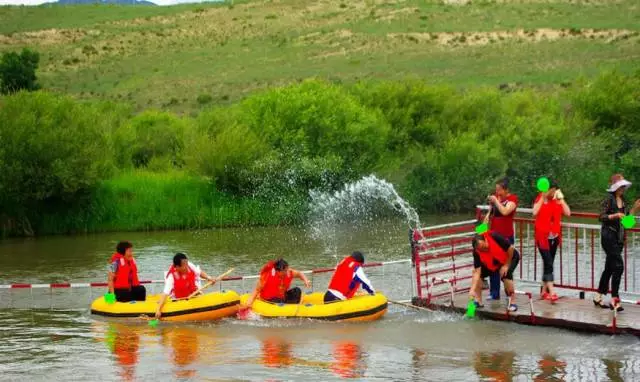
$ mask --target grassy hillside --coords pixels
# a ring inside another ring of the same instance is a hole
[[[315,76],[348,83],[361,79],[396,79],[409,77],[461,85],[517,83],[540,85],[561,83],[582,74],[590,76],[601,70],[615,68],[627,73],[640,68],[640,5],[637,0],[596,0],[574,1],[562,0],[478,1],[465,5],[453,5],[434,0],[378,1],[373,0],[327,1],[281,0],[189,5],[171,7],[83,6],[0,7],[0,52],[29,46],[42,53],[40,76],[44,88],[70,93],[80,97],[120,100],[133,104],[136,110],[157,107],[181,113],[197,112],[208,103],[229,103],[257,90]]]

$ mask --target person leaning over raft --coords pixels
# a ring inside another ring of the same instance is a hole
[[[558,246],[561,242],[561,223],[562,215],[570,216],[571,212],[556,181],[552,181],[547,192],[541,192],[534,201],[533,210],[533,215],[535,218],[535,242],[541,255],[543,262],[543,272],[541,292],[542,299],[554,302],[558,300],[558,296],[554,291],[554,261]]]
[[[290,289],[289,288],[294,277],[303,281],[306,287],[310,288],[310,282],[302,272],[289,268],[288,262],[281,258],[274,261],[270,261],[262,268],[258,282],[253,292],[247,301],[246,306],[241,308],[251,307],[253,303],[258,296],[265,301],[276,303],[299,304],[302,296],[302,291],[297,287]]]
[[[640,199],[636,200],[632,209],[628,212],[624,197],[624,192],[632,184],[620,174],[615,174],[611,177],[610,186],[607,190],[608,194],[602,203],[599,219],[602,223],[601,232],[601,245],[606,254],[605,267],[601,275],[598,290],[594,297],[593,302],[597,307],[615,309],[619,311],[625,310],[620,306],[619,289],[622,275],[624,271],[624,262],[621,254],[624,248],[625,234],[621,222],[622,218],[628,213],[633,216],[640,208]],[[608,293],[610,279],[611,281],[611,294],[612,298],[609,306],[604,305],[602,301],[602,296]]]
[[[520,260],[520,254],[509,241],[499,234],[490,230],[480,235],[475,236],[472,243],[473,250],[474,266],[470,291],[470,298],[473,299],[478,307],[482,307],[482,285],[481,280],[494,272],[498,272],[504,283],[505,292],[509,299],[508,306],[509,311],[516,312],[518,308],[514,301],[514,290],[513,273]]]
[[[116,252],[112,255],[108,273],[108,292],[115,294],[117,302],[146,301],[146,288],[140,284],[138,277],[137,265],[133,255],[133,245],[127,241],[120,241],[116,247]]]
[[[509,186],[509,179],[506,176],[495,183],[495,194],[488,197],[491,209],[490,212],[490,226],[492,231],[498,233],[509,241],[513,246],[514,242],[514,217],[518,203],[518,199],[517,195],[510,193]],[[500,277],[497,271],[490,275],[490,296],[492,300],[500,300]]]
[[[353,297],[361,285],[370,295],[374,295],[375,291],[364,272],[363,267],[365,261],[362,252],[356,251],[349,256],[345,258],[339,263],[329,284],[328,289],[324,296],[324,302],[327,303],[335,301],[346,300]]]
[[[184,253],[177,253],[173,258],[173,262],[168,271],[165,278],[165,284],[163,292],[160,296],[158,307],[156,311],[155,317],[160,318],[162,309],[168,296],[170,296],[175,299],[179,299],[188,297],[198,289],[197,284],[197,278],[205,279],[215,285],[216,280],[208,275],[197,266],[190,262]]]

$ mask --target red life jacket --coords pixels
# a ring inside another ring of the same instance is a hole
[[[562,207],[556,200],[551,199],[546,203],[542,204],[536,217],[534,226],[535,230],[535,239],[537,246],[544,250],[549,249],[549,243],[548,241],[550,234],[556,235],[560,240],[562,231],[561,229]],[[540,193],[536,199],[535,198],[534,205],[542,197]]]
[[[122,254],[116,253],[112,257],[112,263],[118,260],[118,268],[115,274],[114,289],[131,289],[132,287],[140,285],[138,276],[137,266],[135,260],[136,259],[126,260]]]
[[[187,268],[188,270],[186,274],[183,274],[177,271],[174,265],[171,265],[167,274],[167,277],[172,274],[174,282],[173,294],[175,298],[183,298],[187,297],[197,290],[196,281],[196,275],[194,271],[188,265]]]
[[[507,260],[507,252],[503,250],[498,243],[494,240],[489,231],[483,234],[484,239],[488,245],[487,251],[477,251],[481,261],[486,268],[492,272],[497,270],[501,266],[505,264]]]
[[[292,271],[288,270],[285,276],[281,277],[278,271],[275,270],[273,260],[262,268],[261,275],[262,288],[260,292],[260,298],[263,300],[271,300],[276,298],[284,300],[286,292],[289,288],[293,278]]]
[[[350,255],[340,262],[329,284],[328,288],[339,292],[348,299],[354,296],[361,284],[357,282],[355,288],[349,289],[351,283],[354,275],[358,267],[362,265],[362,263],[356,261]]]
[[[498,210],[494,206],[494,214],[491,219],[491,230],[498,233],[506,238],[514,236],[514,226],[513,222],[516,211],[515,210],[508,215],[504,216],[500,214]],[[515,203],[517,208],[518,200],[517,195],[513,194],[508,194],[504,200],[500,200],[500,203],[505,206],[509,202]]]

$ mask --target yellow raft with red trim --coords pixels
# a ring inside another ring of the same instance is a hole
[[[162,310],[162,321],[195,321],[214,320],[235,315],[239,307],[240,297],[235,291],[231,291],[214,292],[198,296],[189,299],[174,301],[168,298]],[[145,301],[134,301],[129,303],[119,302],[108,304],[103,296],[94,300],[91,306],[91,313],[97,315],[109,317],[124,318],[137,318],[141,316],[145,316],[154,317],[157,308],[160,295],[149,295]]]
[[[267,302],[262,300],[256,299],[252,306],[252,311],[260,316],[268,318],[305,318],[332,321],[373,321],[379,319],[386,313],[388,304],[387,298],[381,292],[374,295],[358,295],[348,300],[328,303],[324,303],[324,292],[317,292],[303,295],[301,304],[283,304]],[[241,303],[245,305],[250,295],[246,294],[241,296]]]

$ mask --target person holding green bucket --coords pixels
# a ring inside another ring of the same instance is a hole
[[[599,219],[602,224],[601,231],[601,245],[606,255],[605,266],[600,279],[598,290],[594,297],[593,302],[596,307],[615,309],[620,312],[624,309],[620,306],[619,288],[624,268],[622,253],[624,248],[625,234],[624,230],[633,228],[635,224],[635,214],[640,208],[640,199],[636,200],[630,212],[627,208],[624,197],[624,192],[632,183],[627,180],[620,174],[614,174],[610,180],[607,197],[602,202]],[[608,293],[611,280],[611,303],[607,305],[603,304],[602,297]]]
[[[475,313],[475,308],[482,307],[482,280],[492,273],[497,272],[504,283],[505,292],[509,299],[508,311],[516,312],[518,308],[514,301],[514,292],[513,273],[520,260],[520,254],[508,240],[497,232],[490,231],[485,223],[476,226],[476,234],[472,241],[474,264],[471,286],[469,293],[470,300],[467,311],[467,316],[473,317]]]

